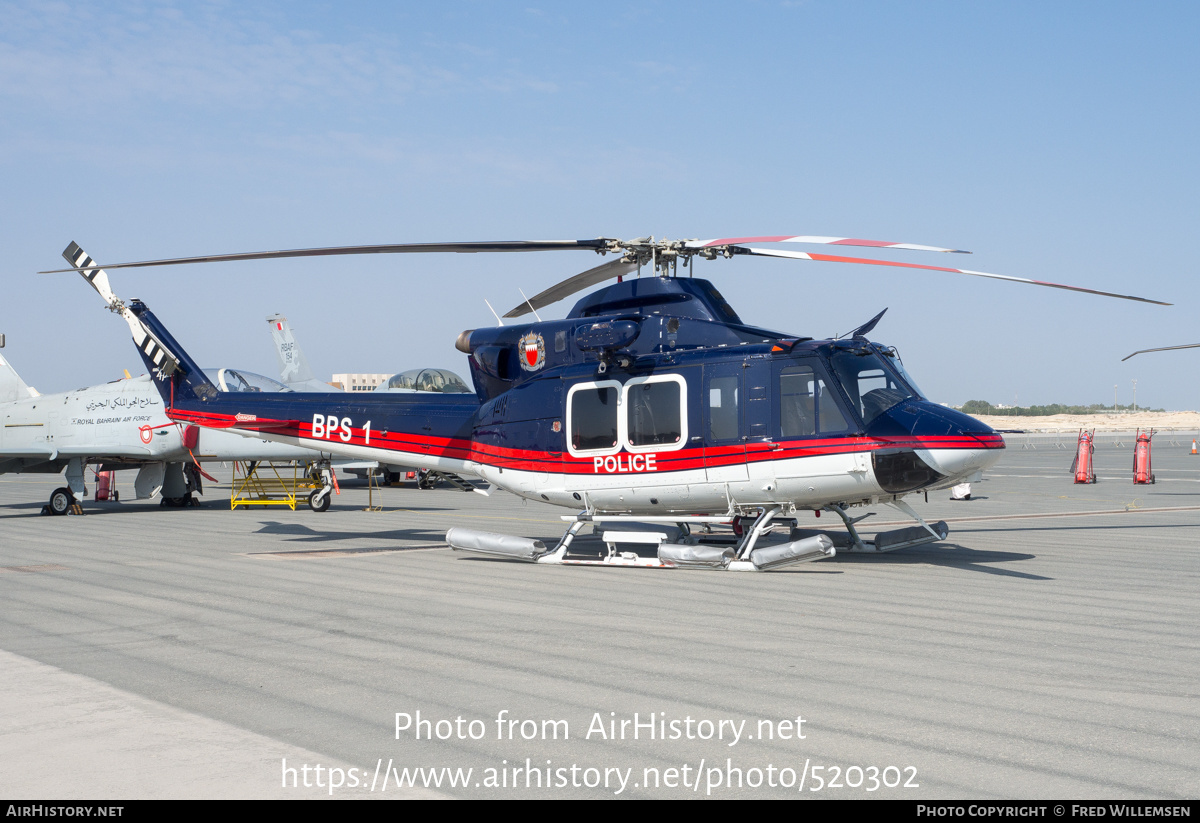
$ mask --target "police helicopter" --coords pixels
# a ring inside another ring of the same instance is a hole
[[[590,287],[617,280],[579,299],[566,318],[463,331],[454,345],[466,356],[475,393],[233,394],[219,392],[145,303],[112,301],[109,308],[123,316],[173,419],[385,463],[412,463],[480,477],[493,488],[576,510],[559,544],[456,527],[445,538],[454,549],[539,563],[764,571],[848,552],[881,552],[943,540],[949,535],[945,522],[926,523],[903,497],[972,480],[998,460],[1005,445],[1002,436],[974,418],[926,400],[907,373],[895,349],[867,339],[883,312],[843,338],[820,340],[746,324],[710,281],[690,276],[695,261],[746,255],[951,272],[1166,305],[1146,298],[964,269],[750,246],[754,243],[795,243],[951,253],[956,249],[805,234],[674,241],[661,239],[479,242],[338,247],[195,257],[113,265],[114,269],[191,263],[382,253],[589,251],[614,257],[518,304],[506,317],[519,318]],[[864,540],[857,532],[854,507],[891,505],[918,524]],[[798,528],[798,516],[808,511],[836,513],[846,531],[814,532]],[[63,257],[88,280],[104,273],[72,243]],[[603,547],[594,540],[574,540],[591,523]]]

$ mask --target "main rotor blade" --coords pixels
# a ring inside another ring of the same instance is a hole
[[[590,240],[546,241],[511,241],[403,244],[330,247],[203,256],[114,264],[105,265],[106,270],[116,269],[206,263],[310,257],[370,254],[524,252],[570,250],[602,250],[612,241],[602,238]],[[75,269],[41,271],[39,274],[61,273]]]
[[[744,254],[810,260],[824,262],[851,263],[908,268],[956,273],[1061,289],[1166,306],[1173,304],[1141,297],[1113,293],[1092,289],[1024,278],[960,269],[891,261],[836,256],[820,254],[735,246],[733,251],[737,254]]]
[[[1137,351],[1122,359],[1122,362],[1126,361],[1137,354],[1181,349],[1194,348],[1200,347],[1200,343],[1196,344],[1190,344],[1141,350]]]
[[[575,293],[611,278],[631,273],[637,269],[637,262],[629,262],[621,258],[600,265],[558,283],[515,307],[503,316],[507,318],[519,317],[563,299]]]
[[[969,251],[924,245],[827,236],[759,236],[690,241],[684,245],[688,248],[702,248],[759,242],[801,243],[812,244],[855,246],[889,249],[896,249],[971,254]]]

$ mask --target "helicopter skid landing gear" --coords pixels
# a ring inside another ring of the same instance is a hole
[[[826,508],[837,513],[846,525],[852,539],[852,544],[838,547],[849,553],[883,553],[905,548],[933,543],[947,538],[949,531],[947,524],[942,520],[931,525],[925,522],[912,507],[900,500],[887,503],[916,521],[921,525],[877,533],[871,540],[863,543],[853,525],[874,513],[851,519],[842,506],[832,505]]]
[[[770,531],[771,520],[780,513],[779,507],[762,511],[743,535],[727,542],[704,542],[691,535],[691,525],[731,524],[732,516],[640,518],[582,514],[562,517],[572,523],[556,547],[548,550],[543,541],[455,527],[447,533],[446,541],[455,550],[544,564],[660,568],[685,568],[736,571],[764,571],[834,556],[836,552],[829,536],[821,535],[755,548],[759,538]],[[590,556],[585,552],[568,553],[578,533],[588,522],[594,525],[613,524],[616,528],[598,530],[603,549]],[[655,555],[646,556],[633,548],[655,548]]]

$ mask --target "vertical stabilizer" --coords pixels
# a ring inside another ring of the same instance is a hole
[[[288,319],[278,313],[267,318],[279,363],[281,381],[296,391],[330,392],[332,387],[316,379],[303,353],[294,338]]]
[[[38,396],[19,376],[4,357],[0,354],[0,402],[11,402],[31,397]]]
[[[220,392],[143,302],[134,299],[123,311],[128,317],[131,328],[139,328],[143,335],[140,343],[136,331],[134,336],[139,352],[168,408],[182,401],[198,400],[206,401],[216,397]]]

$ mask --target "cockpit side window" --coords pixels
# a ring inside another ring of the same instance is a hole
[[[869,424],[878,416],[900,402],[918,395],[898,377],[897,373],[888,368],[877,353],[865,348],[839,351],[831,357],[834,370],[843,388],[865,424]]]
[[[822,374],[815,371],[811,365],[787,366],[780,370],[778,379],[779,421],[777,436],[782,439],[805,437],[844,432],[849,428],[846,420]]]
[[[279,381],[255,373],[225,368],[220,369],[203,369],[204,373],[222,392],[290,392],[294,390]]]
[[[422,392],[457,393],[467,393],[471,391],[457,374],[447,370],[428,368],[409,370],[392,376],[387,382],[386,388],[390,390],[408,390]]]

